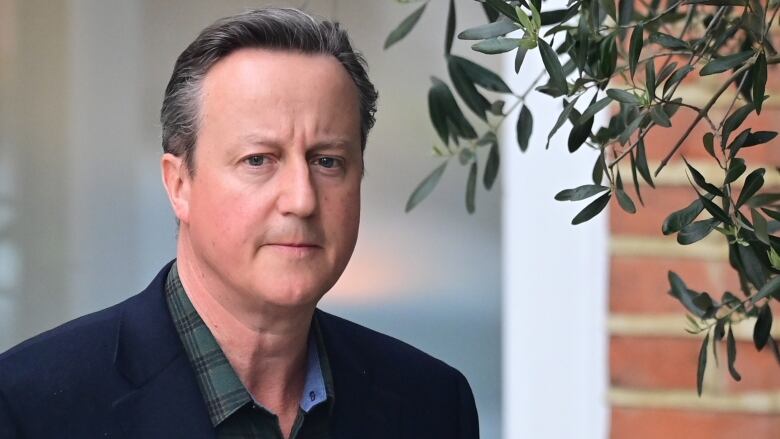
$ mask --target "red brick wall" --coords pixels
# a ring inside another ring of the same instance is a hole
[[[744,379],[738,383],[733,382],[725,369],[725,345],[720,345],[721,367],[716,369],[714,359],[710,359],[702,398],[696,396],[696,375],[697,359],[702,336],[691,336],[685,332],[684,309],[668,293],[667,271],[671,269],[681,275],[691,289],[708,291],[718,297],[726,290],[739,292],[737,277],[728,264],[724,238],[716,233],[700,243],[684,247],[677,244],[674,238],[661,235],[661,223],[670,212],[687,206],[695,197],[679,165],[679,155],[657,179],[657,189],[642,185],[645,206],[635,215],[627,215],[615,204],[610,207],[611,236],[610,257],[610,338],[609,361],[610,371],[611,437],[615,439],[671,438],[702,439],[751,438],[780,438],[780,367],[769,349],[757,353],[751,342],[753,320],[734,326],[739,343],[736,366]],[[694,116],[692,111],[681,108],[671,129],[656,128],[645,142],[652,171],[671,148]],[[702,148],[702,137],[708,126],[702,122],[693,132],[680,151],[697,167],[714,176],[713,182],[722,182],[722,172]],[[767,166],[767,184],[777,185],[780,180],[773,167],[780,164],[780,141],[776,140],[772,144],[752,148],[744,154],[750,168]],[[780,106],[771,107],[771,99],[765,105],[761,116],[748,121],[755,130],[780,130]],[[711,83],[697,83],[690,93],[705,99]],[[780,308],[775,307],[775,316],[780,316]]]

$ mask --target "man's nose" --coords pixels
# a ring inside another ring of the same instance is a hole
[[[308,217],[315,213],[317,205],[317,193],[311,177],[310,166],[306,160],[295,160],[282,166],[279,191],[279,196],[277,202],[279,211],[285,215],[293,215],[301,217]]]

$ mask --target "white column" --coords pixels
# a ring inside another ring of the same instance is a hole
[[[534,116],[534,127],[529,150],[523,154],[517,147],[515,128],[516,114],[502,128],[501,172],[503,187],[503,438],[607,439],[609,414],[607,403],[608,377],[606,316],[607,312],[608,229],[606,212],[584,224],[573,226],[569,222],[589,201],[575,203],[554,201],[553,196],[560,190],[588,183],[596,154],[584,147],[572,156],[567,149],[568,123],[553,139],[548,150],[544,150],[547,135],[562,109],[560,100],[533,92],[526,101]],[[507,57],[503,67],[503,78],[513,78],[509,86],[521,93],[544,67],[536,50],[528,54],[519,75],[515,74],[512,57]]]

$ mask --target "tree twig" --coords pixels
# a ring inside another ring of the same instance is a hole
[[[733,73],[731,77],[727,79],[697,115],[693,122],[689,126],[684,133],[671,150],[664,158],[659,165],[654,174],[657,177],[661,170],[667,165],[669,161],[679,149],[688,136],[714,105],[719,98],[727,89],[732,82],[744,72],[748,70],[755,62],[756,56],[754,56]]]

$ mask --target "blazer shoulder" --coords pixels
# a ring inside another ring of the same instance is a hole
[[[86,369],[83,364],[90,359],[95,360],[99,357],[111,358],[121,314],[123,302],[108,308],[74,319],[22,342],[0,355],[0,383],[9,379],[15,384],[24,383],[27,376],[31,380],[39,379],[42,373],[52,375],[57,369],[61,373],[67,373],[70,368],[73,372]]]

